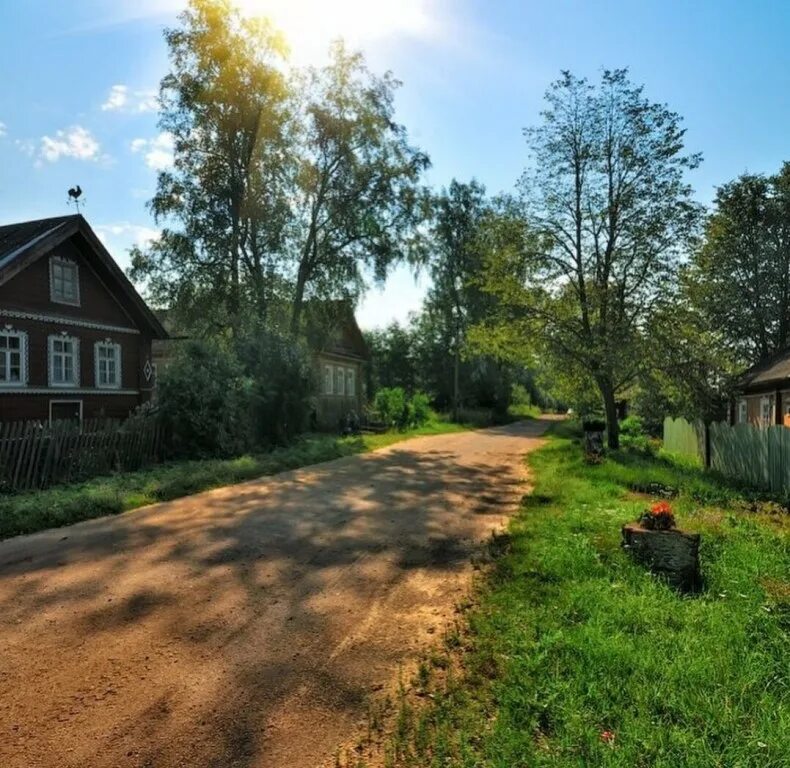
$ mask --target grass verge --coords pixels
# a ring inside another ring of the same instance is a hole
[[[587,466],[567,425],[560,425],[547,445],[529,457],[536,486],[511,526],[506,550],[494,563],[462,628],[448,633],[442,662],[423,661],[413,687],[422,698],[401,697],[394,707],[395,726],[381,748],[361,757],[354,765],[488,768],[615,766],[619,768],[701,768],[705,767],[780,768],[790,753],[790,708],[788,632],[790,628],[790,518],[774,506],[758,504],[696,469],[634,454],[615,454],[597,466]],[[635,519],[651,498],[632,489],[657,483],[679,489],[673,504],[681,527],[702,532],[703,594],[683,598],[631,562],[619,547],[621,524]]]
[[[171,462],[138,471],[99,477],[78,484],[0,497],[0,539],[50,528],[59,527],[104,515],[115,514],[149,504],[173,499],[218,487],[376,449],[417,436],[443,434],[463,431],[473,426],[434,419],[422,427],[407,431],[349,437],[313,434],[301,437],[292,446],[226,460],[216,459]]]

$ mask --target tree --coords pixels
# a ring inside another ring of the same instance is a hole
[[[481,225],[487,210],[485,188],[475,180],[465,184],[454,180],[434,201],[434,218],[432,226],[431,253],[427,264],[433,284],[428,294],[425,308],[443,318],[451,344],[453,378],[452,405],[453,418],[457,419],[461,400],[460,379],[461,359],[466,341],[466,334],[473,316],[480,314],[481,305],[487,302],[475,279],[482,268],[479,234]]]
[[[620,445],[615,397],[634,381],[646,360],[644,331],[649,318],[669,296],[680,257],[695,230],[699,214],[684,175],[700,163],[700,155],[685,154],[679,116],[660,104],[652,103],[629,81],[626,70],[604,71],[597,87],[567,72],[548,90],[542,124],[525,131],[535,162],[521,179],[525,218],[534,236],[490,251],[486,286],[511,309],[512,328],[500,324],[495,332],[512,341],[513,332],[520,333],[523,342],[553,357],[552,371],[566,370],[570,378],[595,383],[605,410],[609,447]]]
[[[308,73],[305,84],[306,98],[305,116],[302,127],[296,205],[298,240],[296,256],[297,264],[291,322],[293,332],[299,329],[304,299],[310,293],[324,296],[357,294],[364,281],[363,268],[371,268],[376,279],[383,280],[390,264],[403,258],[415,258],[419,240],[417,225],[424,219],[426,196],[418,184],[421,174],[429,165],[428,156],[409,145],[405,128],[394,121],[394,93],[399,84],[389,73],[379,78],[370,73],[361,54],[348,52],[341,41],[332,46],[330,64]]]
[[[181,26],[165,31],[172,69],[160,83],[160,127],[173,139],[173,168],[159,172],[156,194],[149,205],[158,223],[165,225],[160,238],[145,252],[137,248],[132,255],[132,278],[146,281],[155,303],[176,309],[191,325],[213,323],[212,333],[229,328],[237,333],[245,310],[264,320],[278,282],[271,277],[277,273],[290,216],[289,203],[295,176],[292,109],[288,82],[283,67],[285,48],[281,37],[264,20],[242,19],[227,0],[192,0],[180,17]]]
[[[772,176],[746,174],[720,188],[717,192],[714,210],[708,218],[703,246],[696,252],[688,271],[686,298],[702,315],[707,325],[716,329],[722,342],[736,353],[743,367],[758,362],[785,348],[790,341],[790,163],[785,163],[779,172]]]

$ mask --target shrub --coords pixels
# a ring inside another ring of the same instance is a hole
[[[158,384],[159,401],[163,422],[169,433],[173,455],[187,457],[229,456],[243,452],[251,444],[250,415],[250,383],[243,375],[239,363],[231,353],[219,345],[190,340],[179,349],[174,359],[160,377]]]
[[[647,453],[653,453],[653,445],[649,436],[645,431],[642,420],[639,416],[629,416],[620,422],[620,436],[622,448]]]
[[[313,376],[308,352],[302,344],[292,338],[270,330],[261,330],[241,343],[239,347],[239,357],[245,372],[251,380],[251,413],[253,437],[257,443],[284,445],[305,429],[310,407],[309,401],[313,391]]]
[[[422,425],[430,419],[431,413],[428,396],[418,391],[410,399],[401,387],[378,389],[373,402],[373,409],[381,420],[389,427],[403,430]]]

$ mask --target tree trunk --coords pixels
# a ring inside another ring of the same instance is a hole
[[[610,380],[603,378],[598,380],[599,387],[603,400],[606,420],[607,434],[607,445],[610,449],[615,450],[619,449],[619,426],[614,388]]]
[[[460,398],[459,379],[459,371],[460,365],[458,344],[456,339],[454,359],[454,370],[453,393],[453,404],[452,415],[453,421],[457,422],[459,417],[459,402]]]
[[[298,275],[292,309],[291,326],[291,332],[294,336],[298,335],[300,328],[300,324],[304,298],[304,294],[307,280],[305,271],[300,268]]]

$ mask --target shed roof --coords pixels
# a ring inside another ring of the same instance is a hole
[[[739,389],[744,390],[765,388],[773,384],[790,383],[790,349],[785,349],[768,359],[753,366],[744,373],[738,381],[737,385]]]

